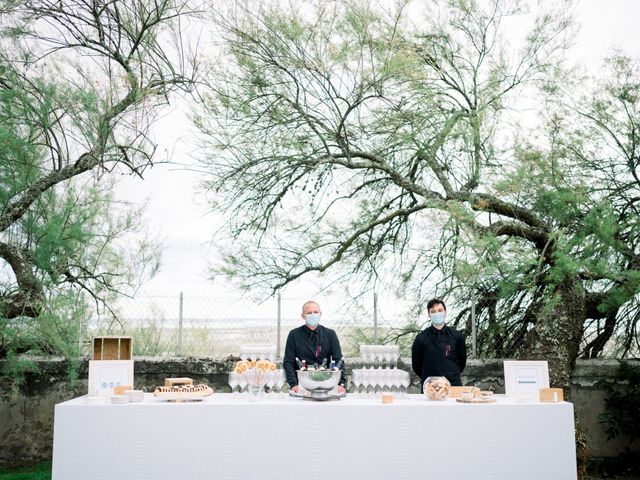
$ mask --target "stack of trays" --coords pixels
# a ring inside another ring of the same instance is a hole
[[[143,402],[144,398],[144,392],[140,390],[125,390],[124,394],[129,397],[129,401],[132,402]]]
[[[123,404],[133,402],[143,402],[144,398],[144,392],[140,390],[125,390],[124,394],[118,395],[112,395],[110,398],[111,403],[116,404]]]

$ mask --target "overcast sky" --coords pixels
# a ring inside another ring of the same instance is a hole
[[[147,217],[150,229],[165,240],[161,270],[156,277],[143,286],[142,293],[174,295],[183,290],[188,301],[189,296],[214,296],[229,304],[229,312],[248,308],[272,311],[276,302],[268,301],[260,306],[247,305],[246,300],[233,308],[230,302],[240,294],[220,278],[212,282],[207,277],[207,264],[217,254],[207,245],[220,224],[219,216],[208,210],[204,196],[198,190],[198,183],[202,178],[198,173],[169,165],[158,165],[146,173],[144,181],[134,178],[121,179],[118,191],[120,198],[135,202],[149,201]],[[600,61],[616,46],[640,58],[640,30],[637,23],[640,16],[640,0],[583,0],[577,4],[576,15],[580,27],[571,54],[573,59],[582,63],[589,68],[596,68]],[[173,162],[188,163],[196,139],[183,113],[175,108],[157,124],[159,157],[171,156]],[[339,303],[334,293],[328,292],[317,295],[317,282],[307,281],[287,288],[283,293],[284,317],[297,317],[301,302],[310,297],[318,297],[324,304],[325,315],[337,316],[332,305]],[[393,311],[402,307],[382,294],[382,316],[388,318],[400,313]]]

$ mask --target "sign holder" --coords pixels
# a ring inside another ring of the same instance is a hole
[[[538,400],[540,388],[549,388],[549,374],[547,361],[504,361],[504,370],[505,392],[508,397],[529,398],[533,400]]]

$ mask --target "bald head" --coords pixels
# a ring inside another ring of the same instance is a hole
[[[321,310],[319,304],[315,301],[312,300],[305,302],[302,307],[302,317],[305,318],[307,314],[315,314],[313,313],[321,314]]]

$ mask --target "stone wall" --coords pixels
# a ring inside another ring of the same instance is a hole
[[[0,466],[10,466],[30,463],[50,458],[52,450],[53,416],[55,404],[86,393],[88,362],[83,360],[77,369],[79,380],[71,381],[69,362],[58,359],[34,359],[38,373],[28,375],[24,384],[18,390],[0,383]],[[590,452],[593,457],[615,457],[627,447],[640,453],[640,442],[630,445],[627,439],[623,438],[607,441],[604,428],[598,421],[598,415],[603,412],[607,383],[618,383],[617,374],[618,361],[590,360],[578,362],[573,376],[571,396],[581,423],[588,437]],[[135,362],[135,388],[150,391],[158,385],[163,385],[165,377],[192,377],[195,383],[206,383],[218,391],[228,391],[227,374],[232,364],[232,359],[190,358],[137,358]],[[502,360],[470,360],[463,376],[463,384],[478,384],[483,387],[493,386],[497,393],[504,393]],[[348,370],[361,367],[361,359],[351,359],[347,362]],[[412,389],[415,394],[419,391],[419,380],[414,377]],[[406,358],[399,367],[409,370]],[[0,372],[3,366],[0,361]]]

